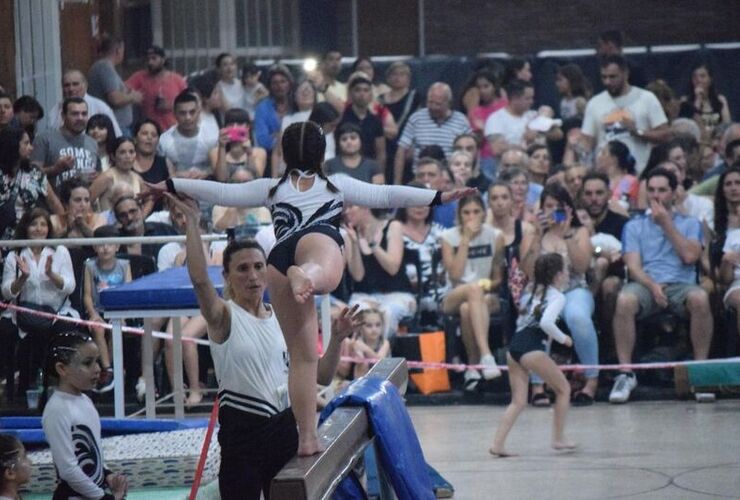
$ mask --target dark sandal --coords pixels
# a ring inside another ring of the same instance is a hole
[[[580,391],[574,394],[572,398],[572,402],[573,406],[591,406],[594,402],[594,398],[588,394]]]
[[[531,405],[535,407],[539,407],[543,408],[551,406],[551,402],[549,396],[545,392],[533,394],[532,398]]]

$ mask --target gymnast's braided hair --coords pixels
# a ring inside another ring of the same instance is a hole
[[[314,174],[327,181],[327,188],[334,193],[338,192],[337,188],[328,180],[322,169],[326,145],[325,136],[320,126],[312,121],[293,123],[283,132],[282,143],[283,156],[286,164],[285,171],[279,181],[269,192],[270,198],[274,195],[279,186],[285,182],[292,171],[296,170],[310,174]]]

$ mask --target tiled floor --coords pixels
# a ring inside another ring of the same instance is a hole
[[[604,498],[683,499],[740,498],[740,400],[735,399],[700,405],[692,401],[670,402],[635,402],[620,406],[601,403],[587,408],[572,408],[568,418],[568,436],[580,444],[574,453],[558,453],[549,448],[552,414],[550,409],[527,408],[521,415],[508,439],[507,449],[520,455],[514,458],[496,459],[487,453],[504,406],[470,406],[414,407],[409,409],[427,459],[455,488],[455,499],[600,499]]]

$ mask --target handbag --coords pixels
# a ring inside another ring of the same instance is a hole
[[[22,331],[34,335],[42,335],[50,332],[55,319],[37,315],[31,313],[20,311],[16,311],[16,326]],[[47,305],[24,301],[17,301],[18,306],[37,311],[56,315],[58,311]]]

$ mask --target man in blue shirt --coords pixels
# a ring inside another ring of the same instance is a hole
[[[647,174],[647,190],[650,213],[632,220],[625,225],[622,238],[624,258],[631,280],[619,293],[613,323],[617,355],[620,364],[631,364],[636,335],[635,320],[647,317],[663,309],[668,309],[683,317],[688,316],[690,323],[690,335],[695,359],[707,359],[713,331],[713,322],[707,293],[697,285],[696,264],[702,255],[702,231],[700,222],[696,218],[683,216],[673,209],[677,180],[673,173],[659,167]],[[635,374],[625,369],[616,379],[609,398],[612,403],[625,403],[637,384]]]

